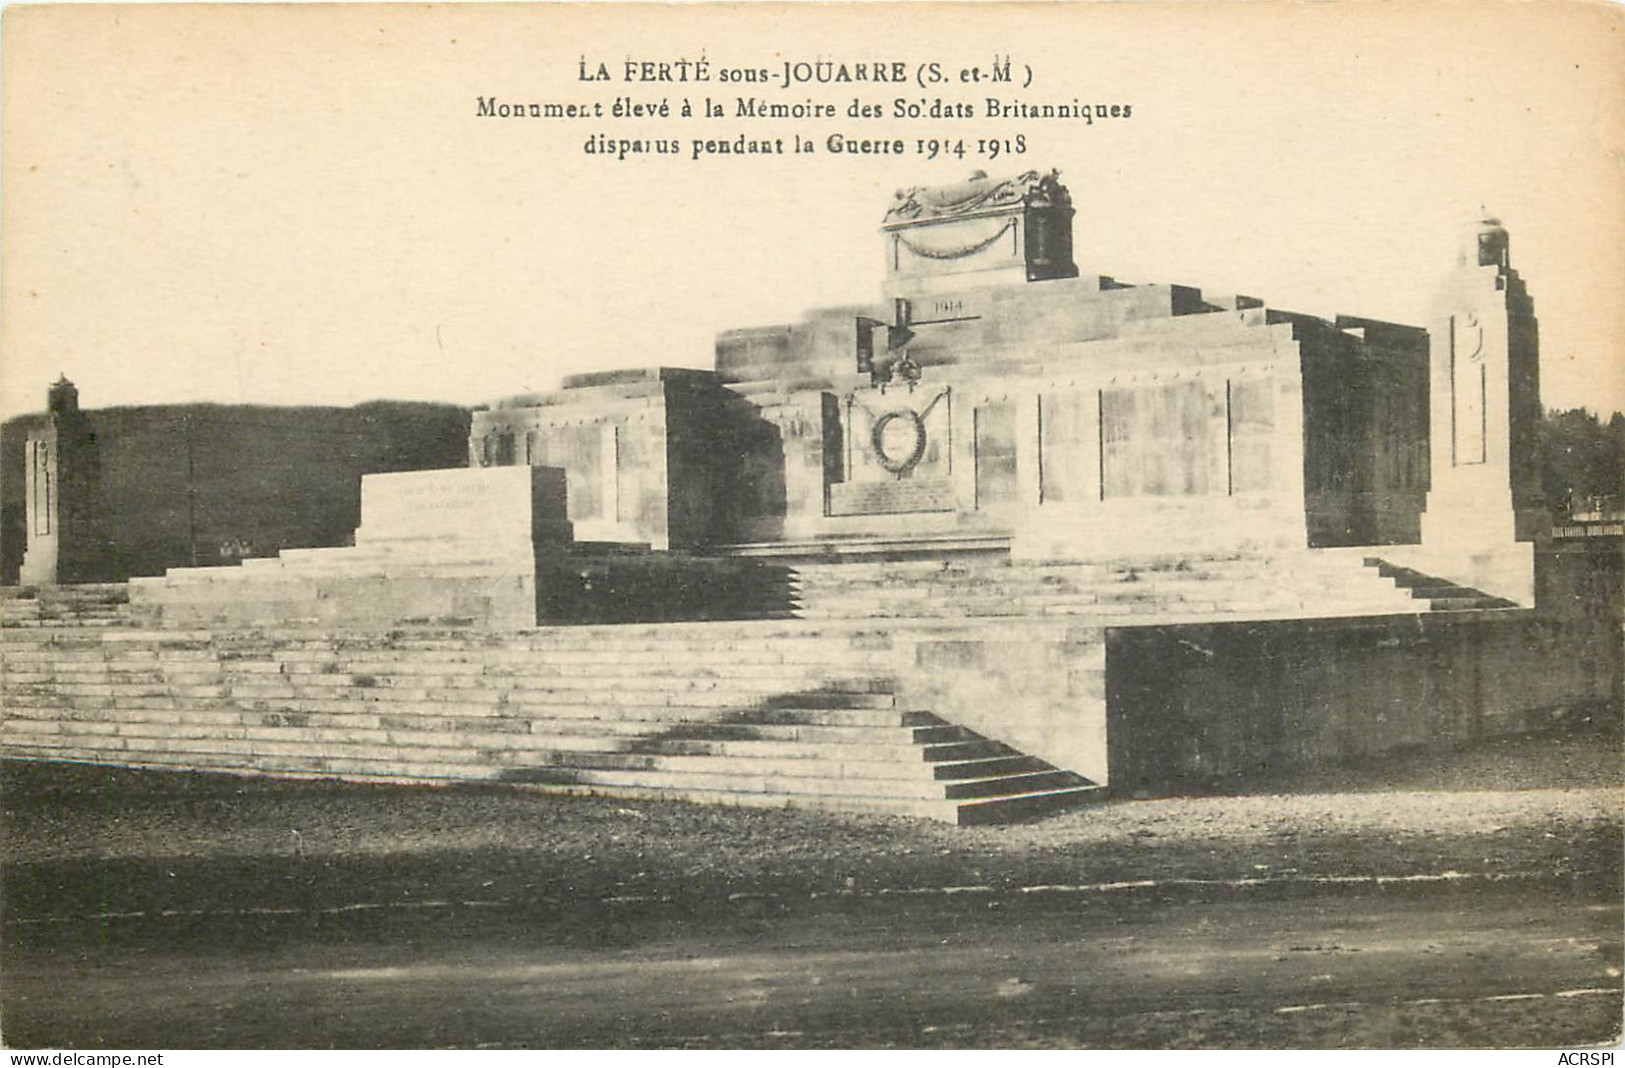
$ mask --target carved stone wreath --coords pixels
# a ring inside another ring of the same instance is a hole
[[[893,474],[901,476],[918,464],[926,449],[927,437],[923,419],[913,411],[905,408],[898,408],[881,415],[873,424],[871,439],[874,455],[882,467]],[[901,436],[891,429],[899,424],[908,437],[896,440]]]

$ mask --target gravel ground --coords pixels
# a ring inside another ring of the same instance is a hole
[[[834,893],[973,886],[994,888],[1139,880],[1273,880],[1459,872],[1481,875],[1619,880],[1625,809],[1618,731],[1588,729],[1564,735],[1507,740],[1452,754],[1414,754],[1376,766],[1280,783],[1267,795],[1117,801],[1011,827],[959,828],[910,819],[545,796],[510,788],[393,786],[291,781],[12,762],[0,766],[4,819],[5,911],[10,917],[107,908],[96,887],[114,883],[137,891],[122,907],[160,907],[178,898],[206,908],[304,901],[385,900],[428,896],[478,900],[595,899],[637,897],[725,900],[734,894],[803,898]]]
[[[1618,1033],[1618,921],[1625,814],[1619,732],[1588,729],[1280,781],[1259,795],[1115,801],[1022,825],[963,829],[919,820],[546,796],[512,787],[399,787],[0,762],[0,902],[10,1022],[26,1044],[107,1047],[455,1046],[1076,1047],[1556,1046]]]

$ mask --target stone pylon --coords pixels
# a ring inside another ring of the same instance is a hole
[[[1421,525],[1422,545],[1417,564],[1437,574],[1528,605],[1533,598],[1533,543],[1549,533],[1549,519],[1540,493],[1538,434],[1540,416],[1538,328],[1529,291],[1510,264],[1508,233],[1498,220],[1484,216],[1463,229],[1456,266],[1439,293],[1430,316],[1430,486]]]
[[[93,473],[93,441],[78,403],[78,389],[63,376],[49,388],[46,418],[28,434],[25,445],[26,545],[19,578],[23,585],[46,585],[85,579],[77,573],[87,553],[90,498],[87,482]]]

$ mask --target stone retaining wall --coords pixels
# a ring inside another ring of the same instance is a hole
[[[1572,716],[1621,716],[1621,652],[1606,629],[1514,610],[1388,617],[1116,628],[1109,635],[1106,658],[1109,755],[1114,792],[1172,794],[1236,788],[1285,772],[1356,763],[1406,748],[1452,747],[1541,728]]]
[[[1622,657],[1616,629],[1508,610],[1377,617],[1106,626],[1062,618],[967,621],[782,621],[559,627],[502,635],[416,629],[354,636],[292,630],[140,628],[108,621],[36,621],[0,629],[0,731],[6,756],[290,774],[423,780],[523,778],[526,771],[569,764],[582,753],[637,753],[645,743],[711,723],[727,734],[742,723],[779,723],[757,735],[783,740],[772,756],[803,761],[773,773],[841,778],[845,764],[897,758],[911,714],[928,713],[1124,793],[1173,793],[1248,786],[1283,771],[1359,761],[1411,746],[1455,745],[1540,726],[1566,714],[1620,714]],[[903,715],[897,738],[857,729],[878,705]],[[828,708],[835,692],[846,711],[785,718],[775,710]],[[773,793],[758,764],[742,790]],[[802,758],[833,761],[827,773]]]

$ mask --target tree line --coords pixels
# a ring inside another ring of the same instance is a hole
[[[1539,428],[1542,460],[1542,489],[1554,517],[1560,520],[1587,513],[1625,509],[1625,413],[1616,411],[1605,421],[1588,409],[1548,410]]]

